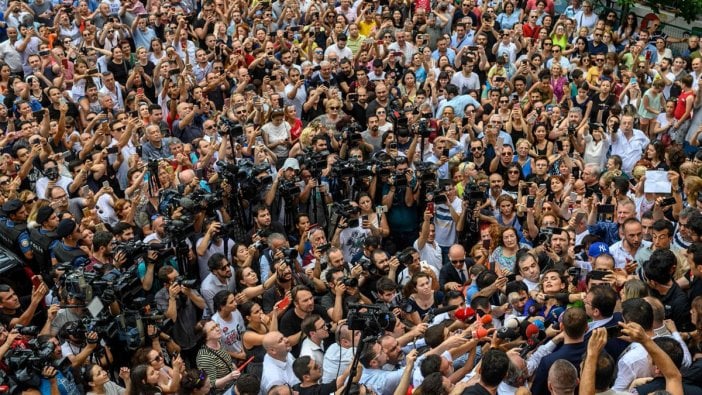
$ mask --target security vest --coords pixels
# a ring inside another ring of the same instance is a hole
[[[89,257],[79,248],[71,249],[67,249],[63,242],[61,241],[57,243],[53,250],[53,254],[57,259],[59,263],[69,263],[73,264],[75,259],[81,257]]]
[[[29,233],[30,235],[30,246],[34,254],[34,259],[41,273],[48,273],[52,266],[51,261],[51,254],[50,247],[51,243],[58,239],[58,236],[53,232],[42,233],[39,229],[31,229]]]
[[[16,254],[17,254],[20,259],[25,260],[18,241],[19,236],[26,230],[26,223],[14,223],[11,227],[7,223],[8,219],[4,218],[0,223],[0,242],[6,247]]]

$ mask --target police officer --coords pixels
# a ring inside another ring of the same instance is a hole
[[[56,265],[60,263],[70,263],[75,267],[79,266],[88,262],[88,255],[79,247],[79,243],[82,237],[79,227],[73,219],[67,218],[60,221],[56,230],[56,234],[60,240],[56,240],[52,243],[51,250],[51,257],[52,265]]]
[[[20,199],[11,199],[3,204],[2,209],[4,216],[0,218],[0,238],[5,246],[9,248],[19,256],[24,258],[26,262],[32,262],[34,256],[30,246],[29,234],[27,230],[26,222],[28,215],[27,211]]]
[[[29,231],[31,248],[34,254],[34,258],[40,272],[44,278],[51,278],[48,275],[52,266],[51,262],[50,247],[58,237],[56,234],[56,230],[59,223],[59,219],[54,210],[49,206],[43,206],[37,211],[36,221],[39,225],[39,228],[34,228]]]

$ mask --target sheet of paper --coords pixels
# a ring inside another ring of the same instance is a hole
[[[656,170],[654,171],[646,171],[646,178],[644,188],[644,193],[671,193],[671,184],[668,179],[667,171],[660,171]]]

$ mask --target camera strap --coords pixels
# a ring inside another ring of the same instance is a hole
[[[231,361],[227,362],[224,358],[217,353],[214,350],[207,346],[205,346],[205,350],[206,350],[210,353],[215,356],[225,364],[228,368],[232,369],[234,368],[234,364],[233,361]]]

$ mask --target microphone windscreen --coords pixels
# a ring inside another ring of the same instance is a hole
[[[529,339],[539,334],[540,331],[538,327],[532,323],[526,327],[525,334],[527,339]]]
[[[475,315],[475,311],[470,307],[466,307],[464,308],[458,309],[454,314],[457,319],[463,321],[469,320],[470,319]]]
[[[539,330],[545,330],[545,326],[543,321],[539,320],[535,320],[532,324],[536,326]]]
[[[488,325],[492,323],[492,316],[489,314],[487,314],[481,317],[481,321],[483,325]]]
[[[515,329],[519,327],[519,320],[516,319],[516,318],[512,318],[505,321],[503,326],[513,329]]]
[[[480,327],[474,331],[474,338],[481,339],[487,336],[488,332],[487,329]]]

